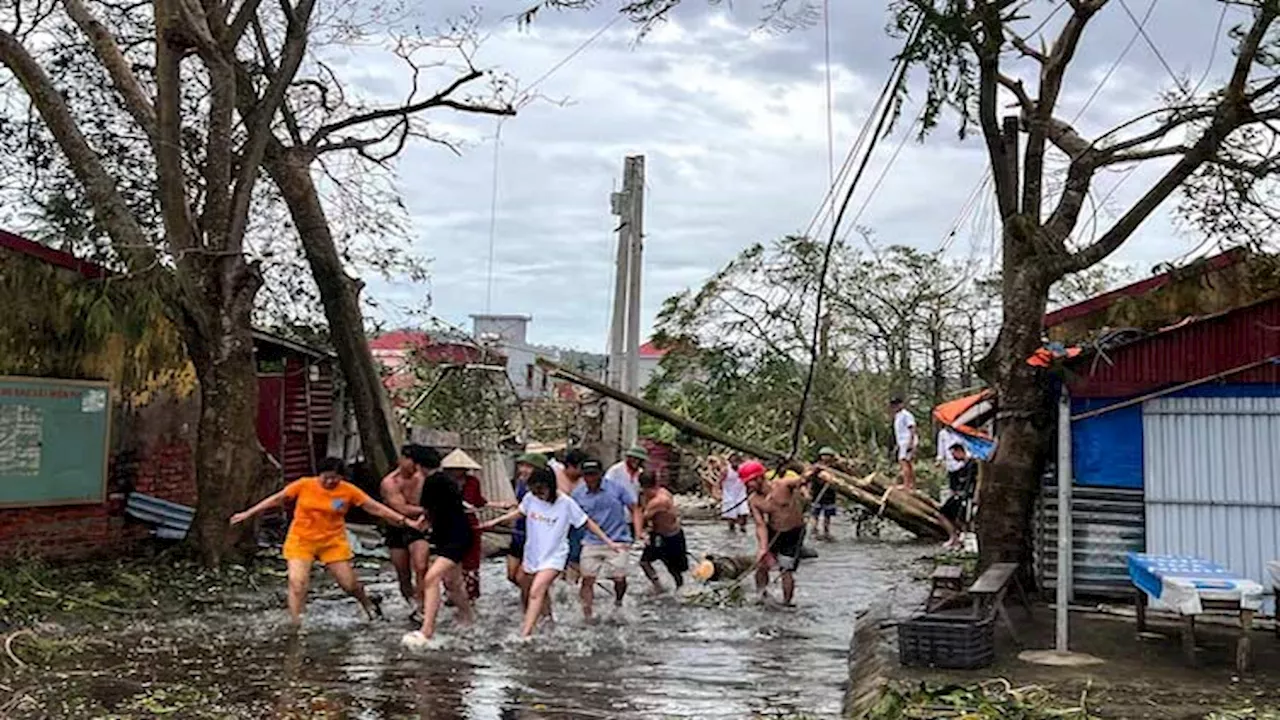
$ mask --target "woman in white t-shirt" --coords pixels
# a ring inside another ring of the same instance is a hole
[[[566,567],[569,554],[568,536],[571,529],[585,526],[615,552],[624,552],[624,548],[611,540],[571,497],[557,492],[555,474],[550,469],[537,469],[527,481],[528,491],[517,509],[503,516],[481,524],[479,529],[486,530],[522,517],[526,520],[525,544],[522,564],[526,581],[530,583],[521,634],[525,637],[531,636],[546,605],[549,588]]]

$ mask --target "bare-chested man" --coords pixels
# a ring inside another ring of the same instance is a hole
[[[791,606],[794,597],[795,585],[794,573],[801,558],[805,524],[803,505],[806,491],[804,477],[791,473],[769,480],[765,479],[766,470],[763,464],[750,460],[739,467],[738,474],[750,493],[748,502],[755,525],[757,541],[756,587],[762,598],[766,597],[770,569],[776,566],[781,575],[784,603]]]
[[[639,479],[640,493],[640,505],[643,510],[643,521],[647,529],[647,542],[642,553],[640,565],[656,591],[661,593],[664,589],[653,566],[653,561],[661,561],[672,576],[677,589],[683,585],[684,573],[688,571],[687,544],[673,496],[668,490],[658,485],[655,476],[644,472]]]
[[[391,562],[396,572],[401,593],[416,614],[421,607],[423,594],[415,589],[420,587],[429,565],[429,545],[425,534],[411,528],[387,527],[385,533]],[[424,514],[420,501],[425,474],[424,468],[418,461],[423,460],[422,453],[425,447],[413,444],[402,446],[396,469],[383,478],[380,485],[380,492],[383,503],[407,517],[418,517]]]

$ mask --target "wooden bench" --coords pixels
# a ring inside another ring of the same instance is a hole
[[[1021,603],[1030,616],[1031,606],[1016,574],[1018,567],[1017,563],[994,563],[986,569],[968,589],[968,593],[973,599],[973,613],[975,617],[982,617],[993,611],[1005,625],[1016,643],[1020,644],[1015,628],[1005,608],[1005,597],[1011,585],[1017,589]]]
[[[942,606],[949,599],[963,592],[964,573],[962,567],[954,565],[942,565],[935,568],[930,577],[931,584],[930,591],[925,603],[925,612],[931,612]]]

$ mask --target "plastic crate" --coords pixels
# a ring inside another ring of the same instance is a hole
[[[974,618],[970,615],[937,613],[917,616],[898,625],[900,663],[907,666],[932,667],[951,669],[971,669],[989,666],[994,660],[994,613],[982,618]]]

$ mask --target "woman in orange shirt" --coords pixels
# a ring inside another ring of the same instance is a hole
[[[282,506],[287,499],[294,502],[293,516],[283,548],[288,570],[288,613],[293,623],[299,623],[306,599],[312,563],[319,560],[341,588],[357,600],[371,619],[381,614],[378,605],[366,594],[350,562],[353,556],[346,534],[345,515],[355,505],[398,526],[424,530],[426,518],[411,519],[370,498],[365,492],[345,480],[347,473],[345,463],[338,458],[327,458],[319,464],[319,476],[299,479],[245,511],[231,515],[230,524],[237,525],[271,508]]]

